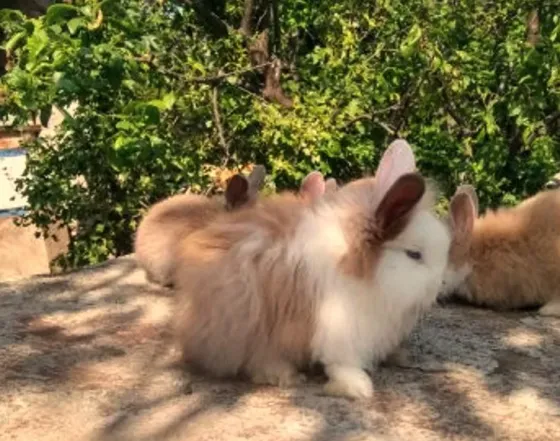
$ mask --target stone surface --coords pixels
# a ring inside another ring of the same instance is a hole
[[[551,441],[560,439],[560,321],[530,313],[500,314],[489,311],[457,306],[436,307],[420,324],[406,345],[413,357],[407,367],[380,367],[374,374],[376,392],[372,401],[358,402],[324,396],[321,391],[322,377],[313,377],[303,388],[287,390],[190,376],[175,367],[166,335],[166,321],[170,312],[170,292],[148,284],[130,256],[93,268],[58,277],[38,277],[18,282],[0,284],[0,439],[5,440],[47,441],[56,440],[88,441],[245,440],[366,440],[387,441],[458,440],[526,440]]]

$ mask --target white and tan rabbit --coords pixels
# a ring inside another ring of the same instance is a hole
[[[309,204],[288,192],[262,200],[254,207],[217,218],[206,228],[195,232],[181,243],[177,271],[177,302],[173,323],[174,335],[185,363],[216,376],[246,375],[254,382],[285,386],[295,385],[303,378],[297,371],[314,362],[322,362],[329,380],[324,389],[328,394],[359,398],[370,397],[373,392],[372,382],[365,370],[394,350],[412,329],[420,313],[435,301],[446,265],[450,237],[448,229],[433,213],[434,195],[420,175],[410,172],[415,169],[413,152],[405,141],[398,140],[388,147],[374,179],[367,177],[361,185],[347,185]]]
[[[184,194],[176,195],[155,204],[148,212],[140,224],[135,239],[135,254],[137,262],[146,272],[147,277],[151,282],[167,286],[173,286],[172,275],[175,257],[175,247],[179,240],[196,230],[202,228],[221,213],[233,211],[254,205],[257,201],[258,194],[264,183],[266,169],[258,164],[247,178],[239,174],[233,176],[227,183],[224,200],[220,198],[210,198],[200,195]],[[310,202],[320,197],[325,193],[329,181],[325,182],[322,174],[318,172],[311,172],[303,180],[299,190],[299,195],[305,200]]]
[[[474,188],[468,185],[459,187],[450,204],[450,221],[453,232],[453,241],[450,249],[449,262],[444,281],[441,297],[454,296],[473,304],[504,310],[541,306],[539,313],[560,316],[560,191],[543,191],[524,201],[516,207],[488,211],[478,218],[478,201]]]
[[[172,285],[171,276],[176,245],[180,238],[196,230],[205,226],[214,218],[224,211],[232,211],[255,203],[259,190],[263,187],[266,171],[263,166],[257,164],[247,179],[240,174],[232,176],[227,185],[224,198],[209,198],[203,195],[181,194],[170,197],[153,205],[141,221],[135,237],[135,257],[139,265],[145,270],[147,278],[152,282],[166,286]]]

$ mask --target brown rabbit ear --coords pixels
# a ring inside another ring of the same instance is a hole
[[[424,195],[426,188],[424,179],[418,173],[409,173],[399,177],[388,190],[376,210],[375,215],[376,225],[379,229],[382,241],[392,240],[402,232],[409,222],[411,213],[414,208]]]
[[[453,234],[453,241],[460,246],[469,246],[472,236],[475,218],[477,217],[475,203],[469,193],[470,192],[462,191],[456,193],[451,200],[450,205],[450,214],[451,226]]]
[[[338,190],[338,185],[336,179],[332,178],[330,178],[325,181],[325,193],[330,193],[334,192]]]
[[[243,176],[239,174],[236,174],[229,179],[227,185],[225,193],[226,205],[227,209],[233,209],[238,207],[242,205],[247,202],[249,198],[248,193],[249,187],[249,183],[247,179]]]
[[[299,192],[302,196],[311,200],[314,200],[324,195],[325,191],[325,183],[323,175],[318,171],[313,171],[306,176],[302,182]]]
[[[475,216],[478,216],[479,212],[479,203],[475,188],[472,185],[466,184],[458,187],[455,193],[455,195],[457,195],[461,193],[463,193],[467,194],[470,198],[474,208],[475,212]]]
[[[252,171],[247,179],[249,186],[249,193],[250,197],[254,197],[263,187],[266,175],[266,168],[262,165],[255,165]]]

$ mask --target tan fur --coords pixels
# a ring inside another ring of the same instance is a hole
[[[302,366],[309,358],[309,346],[312,328],[310,299],[305,294],[305,268],[298,263],[287,264],[290,258],[282,244],[293,232],[302,214],[305,203],[301,198],[285,193],[260,202],[260,207],[246,210],[220,217],[207,228],[196,232],[181,241],[178,256],[180,264],[177,271],[178,305],[174,326],[185,360],[218,376],[227,376],[245,372],[258,382],[292,384],[297,378],[294,366]]]
[[[465,244],[460,242],[452,245],[450,256],[450,264],[455,268],[460,268],[466,264],[472,266],[472,272],[466,279],[467,293],[462,294],[471,302],[501,309],[510,309],[541,305],[560,299],[560,192],[542,192],[513,208],[505,208],[489,212],[475,221],[471,245],[465,250]]]
[[[172,273],[175,262],[175,247],[180,238],[186,236],[196,230],[202,228],[222,212],[236,210],[255,204],[258,196],[258,192],[263,185],[266,172],[263,166],[257,164],[248,178],[238,175],[231,177],[227,185],[224,197],[219,196],[210,198],[199,195],[182,194],[173,196],[157,203],[150,209],[140,224],[135,239],[135,253],[137,262],[145,269],[148,280],[168,287],[173,284]]]
[[[225,209],[222,202],[216,199],[210,199],[202,195],[182,194],[169,198],[154,205],[141,223],[136,234],[135,245],[135,255],[137,260],[143,267],[149,280],[155,283],[166,285],[171,283],[170,273],[172,265],[173,249],[178,238],[185,236],[195,230],[203,227]]]
[[[139,226],[135,240],[135,248],[136,258],[140,265],[145,269],[148,279],[152,282],[167,286],[173,285],[174,281],[172,275],[175,264],[175,248],[180,239],[207,225],[220,214],[241,209],[255,205],[258,201],[258,192],[264,183],[265,171],[264,166],[256,166],[247,179],[237,175],[233,176],[228,183],[225,194],[225,198],[217,197],[211,199],[197,195],[177,195],[155,204],[149,211]],[[308,203],[312,203],[323,195],[325,190],[325,183],[322,174],[318,172],[312,172],[303,180],[298,196]]]
[[[287,193],[260,200],[257,206],[234,213],[218,216],[208,227],[195,232],[180,242],[174,278],[177,282],[177,306],[173,322],[174,334],[183,355],[184,362],[218,376],[248,375],[254,382],[284,385],[292,385],[300,380],[297,369],[312,363],[310,349],[314,326],[314,302],[319,295],[307,261],[298,254],[294,254],[290,245],[299,223],[310,210],[336,210],[351,245],[339,262],[339,267],[350,276],[360,279],[371,278],[382,242],[394,238],[406,225],[405,221],[389,233],[384,232],[372,222],[372,213],[377,213],[370,196],[374,180],[341,188],[335,195],[326,195],[319,205],[307,203],[303,198]],[[408,176],[418,189],[418,175]],[[424,186],[420,193],[414,193],[421,197],[424,193]],[[351,219],[363,218],[352,224]]]

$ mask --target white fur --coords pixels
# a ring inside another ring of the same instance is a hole
[[[312,292],[316,293],[316,321],[314,334],[311,345],[313,359],[324,363],[330,380],[326,387],[327,393],[361,398],[372,396],[373,390],[371,381],[363,369],[371,367],[371,363],[385,358],[412,329],[420,313],[435,301],[447,261],[450,238],[447,228],[430,211],[420,211],[415,214],[406,229],[394,241],[386,243],[376,271],[372,280],[360,280],[346,276],[337,269],[337,264],[346,251],[348,246],[343,232],[333,211],[323,207],[309,214],[300,225],[292,245],[292,255],[300,255],[307,264],[310,282],[314,284]],[[422,261],[416,261],[407,256],[406,250],[421,251]]]

